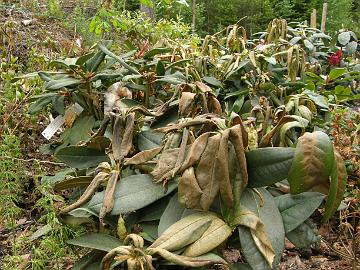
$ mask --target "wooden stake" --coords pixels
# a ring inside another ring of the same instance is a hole
[[[193,0],[192,3],[192,33],[195,34],[196,28],[196,0]]]
[[[316,9],[313,9],[312,13],[311,14],[310,27],[312,28],[316,28],[316,20],[317,14]]]
[[[326,21],[327,13],[328,5],[329,4],[325,3],[323,5],[322,15],[321,26],[321,31],[324,32],[325,32]]]

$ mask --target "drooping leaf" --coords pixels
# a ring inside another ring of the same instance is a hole
[[[68,244],[84,247],[98,250],[107,251],[107,252],[119,246],[123,246],[123,242],[118,239],[107,234],[94,233],[90,233],[67,241]]]
[[[306,133],[299,138],[297,146],[295,150],[295,154],[293,162],[289,172],[288,179],[291,191],[295,195],[313,188],[317,190],[324,191],[328,185],[328,179],[331,173],[334,160],[334,153],[332,144],[330,138],[324,133],[320,131],[317,131],[312,133]]]
[[[324,199],[324,195],[320,193],[316,192],[305,192],[296,195],[286,194],[274,198],[281,214],[283,221],[286,234],[287,233],[293,230],[301,224],[311,216],[314,211],[318,208]]]
[[[137,175],[133,175],[123,178],[117,183],[116,188],[114,194],[114,205],[113,209],[111,213],[113,215],[123,214],[138,210],[154,202],[159,199],[164,197],[173,191],[177,186],[176,181],[171,181],[168,186],[166,192],[162,185],[153,183],[153,179],[150,175],[146,174],[141,174]],[[88,207],[98,213],[103,203],[104,192],[100,192],[95,194],[89,203]]]
[[[249,179],[248,187],[253,188],[267,186],[269,186],[277,182],[284,180],[287,176],[291,166],[294,156],[295,151],[293,148],[283,147],[270,147],[266,148],[261,148],[247,152],[246,157],[248,167]]]
[[[80,169],[84,169],[97,166],[100,162],[109,162],[108,156],[104,153],[94,149],[89,148],[82,146],[69,146],[64,148],[63,148],[56,152],[55,156],[60,160],[65,163],[70,167]]]
[[[219,191],[219,182],[215,175],[215,171],[220,169],[216,167],[216,158],[221,138],[221,134],[216,134],[208,139],[208,143],[205,149],[197,167],[195,172],[196,178],[200,188],[203,192],[200,199],[200,205],[203,210],[207,211],[215,198]]]

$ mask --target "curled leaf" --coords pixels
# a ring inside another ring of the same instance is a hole
[[[232,233],[232,229],[221,219],[215,216],[214,217],[211,224],[209,227],[200,238],[188,247],[186,249],[183,253],[183,255],[191,257],[196,257],[204,254],[212,250],[218,246],[226,240]]]
[[[128,166],[129,165],[138,165],[146,162],[154,158],[155,158],[156,155],[160,153],[163,148],[161,147],[151,149],[142,151],[130,158],[125,160],[124,165]]]
[[[213,217],[213,215],[206,213],[198,213],[187,216],[178,221],[168,228],[149,248],[162,248],[171,251],[177,250],[182,248],[194,242],[200,238],[210,225]]]
[[[197,207],[199,204],[202,193],[203,193],[197,182],[194,169],[192,166],[184,171],[181,178],[180,179],[178,187],[178,191],[179,201],[183,204],[185,204],[185,207],[191,209]]]

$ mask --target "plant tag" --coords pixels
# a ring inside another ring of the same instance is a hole
[[[48,140],[54,135],[59,128],[63,125],[64,121],[64,117],[60,115],[59,115],[48,125],[42,133],[43,136]]]

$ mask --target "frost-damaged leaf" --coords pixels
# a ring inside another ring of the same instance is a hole
[[[77,201],[74,203],[61,210],[61,213],[67,213],[72,210],[79,207],[83,204],[89,201],[91,198],[95,193],[97,189],[101,184],[101,183],[106,181],[110,175],[106,172],[99,172],[94,178]]]
[[[306,192],[299,194],[295,195],[287,194],[275,197],[275,201],[282,216],[283,221],[285,230],[286,233],[291,231],[297,227],[310,217],[313,212],[318,208],[324,199],[324,195],[320,193],[316,192]]]
[[[158,148],[154,148],[147,150],[142,151],[130,158],[125,161],[124,165],[136,165],[144,163],[154,158],[155,158],[156,155],[160,153],[163,148],[161,147],[156,147]]]
[[[217,169],[214,173],[215,180],[219,182],[219,186],[220,194],[222,200],[227,206],[227,207],[231,208],[233,204],[233,196],[232,185],[229,176],[229,161],[228,163],[229,158],[228,141],[229,141],[230,129],[226,129],[226,130],[222,132],[222,136],[220,141],[219,148],[217,153],[215,162],[215,166]]]
[[[121,160],[128,155],[130,151],[132,146],[133,134],[135,123],[135,113],[131,113],[127,116],[126,120],[126,124],[124,134],[122,138],[120,149],[121,154],[120,155],[120,160]]]
[[[138,210],[164,197],[173,191],[177,186],[177,181],[171,181],[168,186],[166,192],[163,186],[159,184],[155,184],[151,175],[145,174],[140,174],[138,175],[133,175],[123,178],[117,183],[114,194],[114,206],[111,215],[116,215],[123,214]],[[90,209],[98,213],[102,205],[104,195],[104,191],[95,194],[89,203],[88,206]]]
[[[156,182],[161,182],[164,180],[168,180],[172,178],[172,171],[175,167],[178,158],[179,152],[179,148],[175,148],[173,149],[169,149],[162,152],[154,170],[150,173],[154,178],[155,183]]]
[[[232,233],[232,229],[221,219],[217,217],[214,217],[211,224],[201,237],[188,247],[185,250],[182,255],[192,257],[196,257],[204,254],[212,250],[218,246],[226,240]]]
[[[308,220],[303,223],[290,232],[286,233],[286,236],[289,240],[292,243],[298,248],[304,248],[308,247],[312,244],[314,243],[318,243],[320,241],[320,237],[317,232],[316,227],[314,224],[312,224],[310,220]]]
[[[330,177],[330,188],[329,193],[326,200],[325,209],[323,216],[322,222],[325,222],[331,218],[336,211],[340,204],[343,198],[346,186],[347,178],[347,174],[345,165],[340,154],[335,150],[335,163],[332,170]]]
[[[258,187],[269,186],[286,178],[287,178],[294,156],[295,149],[286,147],[269,147],[267,148],[261,148],[247,152],[246,155],[249,177],[248,187],[254,188]]]
[[[191,209],[195,208],[199,205],[201,196],[202,196],[203,192],[199,186],[196,179],[195,172],[193,167],[190,167],[184,171],[180,179],[178,187],[179,197],[179,201],[185,205],[186,207]]]
[[[189,115],[194,110],[195,104],[195,98],[196,94],[195,93],[187,92],[182,92],[181,97],[179,101],[179,115],[185,117]]]
[[[70,146],[61,149],[56,152],[55,156],[60,160],[65,163],[70,167],[80,169],[84,169],[97,166],[100,162],[109,162],[108,156],[103,152],[93,149],[81,146]]]
[[[294,160],[290,169],[288,177],[288,180],[290,184],[291,193],[296,194],[306,191],[312,188],[323,192],[328,188],[328,179],[331,173],[334,160],[334,153],[332,144],[330,138],[324,133],[320,131],[317,131],[312,133],[306,133],[299,138],[295,153]]]
[[[166,250],[161,248],[148,248],[147,251],[150,255],[158,254],[159,255],[166,260],[180,266],[189,267],[201,267],[210,265],[215,264],[226,264],[226,263],[223,259],[219,257],[209,256],[210,257],[203,256],[196,258],[189,257],[185,256],[177,255]]]
[[[241,194],[248,184],[248,179],[247,164],[245,155],[244,138],[248,135],[243,133],[242,123],[234,126],[230,130],[230,140],[234,148],[240,174],[240,176],[235,177],[233,180],[233,191],[235,208],[239,206]]]
[[[194,242],[200,238],[210,225],[214,217],[215,216],[209,213],[196,213],[183,218],[172,225],[149,247],[152,248],[160,248],[172,251],[180,249]]]
[[[94,233],[90,233],[67,241],[68,244],[94,249],[98,250],[107,251],[107,252],[119,246],[123,245],[122,241],[116,238],[106,234]]]
[[[116,184],[118,180],[119,176],[119,171],[114,170],[112,171],[111,171],[109,175],[109,179],[105,190],[104,200],[101,208],[100,209],[99,215],[100,225],[103,226],[103,220],[106,214],[110,212],[113,208],[114,204],[114,195]]]
[[[123,117],[121,115],[117,115],[115,121],[113,128],[112,141],[112,149],[114,157],[115,160],[119,160],[121,155],[121,145],[123,138],[125,130],[125,125]]]
[[[219,147],[222,134],[216,134],[208,139],[208,143],[201,157],[198,165],[195,172],[196,178],[198,182],[200,188],[203,192],[200,199],[200,205],[203,210],[207,211],[215,198],[219,191],[219,182],[215,175],[215,171],[223,168],[216,168],[216,158],[218,154]]]
[[[181,172],[188,168],[192,166],[197,162],[198,162],[206,147],[210,136],[210,133],[205,133],[201,135],[192,143],[183,163],[181,168],[180,171]]]
[[[264,226],[265,232],[275,253],[275,257],[272,266],[275,269],[280,261],[284,246],[285,233],[281,215],[271,194],[266,190],[262,188],[258,189],[259,194],[249,189],[246,189],[241,198],[241,204],[253,213],[257,214]],[[249,228],[242,226],[238,226],[239,231],[240,241],[246,260],[252,266],[254,270],[264,270],[271,269],[261,252],[259,251]]]

